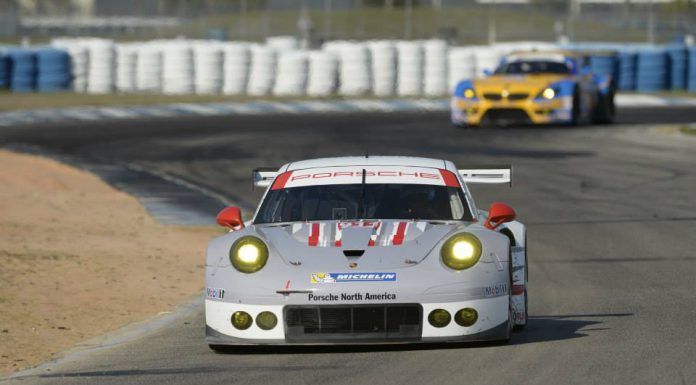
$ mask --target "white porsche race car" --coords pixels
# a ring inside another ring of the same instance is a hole
[[[239,208],[229,207],[220,212],[216,221],[230,229],[229,233],[211,241],[207,252],[205,313],[207,342],[214,351],[229,345],[267,344],[316,344],[399,343],[510,340],[512,329],[524,327],[527,321],[527,285],[526,230],[523,224],[514,220],[515,212],[505,204],[493,202],[488,213],[477,209],[466,183],[511,183],[512,168],[458,170],[452,162],[427,158],[368,156],[319,159],[289,163],[275,171],[254,171],[254,186],[267,188],[252,221],[242,222]]]

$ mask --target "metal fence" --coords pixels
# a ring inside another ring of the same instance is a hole
[[[696,2],[689,0],[617,0],[613,2],[590,0],[294,0],[40,0],[31,1],[0,0],[0,14],[6,19],[0,31],[6,40],[26,36],[38,39],[59,35],[76,36],[105,36],[118,39],[170,38],[179,36],[236,40],[262,40],[267,36],[288,35],[304,38],[313,46],[330,39],[424,39],[438,37],[460,44],[476,44],[503,41],[537,40],[546,41],[612,41],[665,43],[682,40],[696,31]]]

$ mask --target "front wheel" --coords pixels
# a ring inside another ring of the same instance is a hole
[[[612,124],[615,119],[615,109],[614,96],[613,92],[610,92],[605,95],[600,95],[599,97],[594,116],[593,123],[598,124]]]
[[[578,89],[576,88],[573,93],[572,100],[571,123],[573,125],[579,125],[581,121],[581,104],[580,95]]]
[[[216,353],[220,354],[222,353],[226,353],[230,351],[230,347],[226,345],[208,344],[209,348]]]

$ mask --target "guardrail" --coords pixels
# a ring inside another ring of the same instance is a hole
[[[399,96],[446,96],[460,80],[483,76],[484,70],[493,70],[503,56],[513,51],[526,50],[564,49],[603,52],[589,55],[589,64],[594,72],[611,74],[622,91],[654,92],[662,90],[688,90],[696,93],[696,48],[675,45],[659,46],[604,44],[578,44],[562,46],[541,42],[504,43],[488,46],[450,46],[442,40],[408,41],[329,41],[318,50],[302,50],[294,37],[273,37],[264,44],[191,40],[163,40],[133,43],[116,43],[109,40],[86,38],[54,40],[50,47],[0,48],[0,88],[8,88],[15,92],[45,92],[70,90],[98,94],[116,92],[122,93],[209,94],[239,95],[320,96],[340,95],[349,96],[374,95],[382,97]]]

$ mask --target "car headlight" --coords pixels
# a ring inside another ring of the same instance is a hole
[[[552,88],[547,88],[543,90],[540,95],[545,99],[549,99],[547,100],[553,99],[556,95],[556,91]]]
[[[240,272],[250,274],[258,271],[264,267],[268,258],[268,248],[262,240],[254,236],[244,236],[235,241],[230,250],[230,260],[233,266]]]
[[[471,233],[462,233],[453,236],[446,241],[441,250],[441,254],[442,262],[447,266],[455,270],[462,270],[467,269],[475,265],[479,260],[482,253],[482,245],[479,239]]]
[[[245,330],[249,328],[252,324],[252,317],[247,313],[243,311],[237,311],[231,315],[231,322],[233,326],[237,329],[241,330]]]
[[[465,89],[463,93],[464,97],[468,99],[472,99],[475,97],[475,93],[473,89]]]

